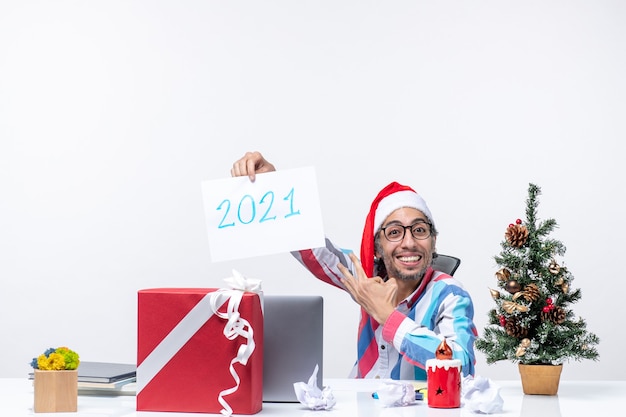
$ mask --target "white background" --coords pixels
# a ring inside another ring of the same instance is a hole
[[[464,1],[365,1],[361,0],[235,1],[187,0],[165,1],[60,1],[0,0],[0,358],[0,377],[26,377],[31,358],[51,346],[67,345],[80,353],[83,360],[135,362],[136,346],[136,291],[153,287],[220,287],[233,268],[251,278],[262,279],[267,294],[322,294],[325,298],[325,376],[346,377],[354,360],[358,310],[346,294],[316,281],[288,253],[215,264],[210,261],[200,185],[203,180],[228,177],[231,164],[249,150],[260,150],[280,169],[316,166],[325,233],[343,247],[357,249],[369,204],[379,189],[394,179],[412,186],[427,200],[439,229],[438,252],[461,257],[462,264],[456,275],[474,296],[477,327],[482,329],[494,304],[488,289],[496,285],[494,256],[498,253],[506,226],[524,214],[528,182],[541,186],[539,218],[555,218],[560,226],[553,235],[568,247],[562,262],[571,270],[584,297],[572,308],[600,338],[600,361],[569,362],[564,369],[564,379],[624,379],[623,325],[624,177],[623,146],[626,104],[626,3],[618,0]],[[479,352],[476,373],[495,379],[517,379],[517,368],[509,362],[487,365]]]

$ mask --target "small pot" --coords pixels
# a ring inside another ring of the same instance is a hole
[[[45,413],[56,412],[77,412],[78,383],[78,370],[42,370],[34,369],[34,412],[37,413],[41,412]]]
[[[562,367],[562,365],[530,365],[518,364],[524,394],[537,395],[557,395]]]

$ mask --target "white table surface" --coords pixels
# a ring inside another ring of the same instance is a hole
[[[622,416],[626,407],[626,381],[561,381],[558,395],[554,396],[524,395],[519,381],[491,381],[501,389],[500,393],[504,401],[503,413],[490,416],[558,417],[581,416]],[[263,416],[322,417],[331,416],[358,417],[417,417],[421,416],[436,417],[479,417],[484,415],[471,413],[468,409],[441,409],[429,408],[424,401],[412,406],[387,408],[371,397],[371,393],[380,385],[379,380],[326,379],[324,385],[330,386],[337,400],[337,404],[329,411],[312,411],[298,403],[286,404],[264,403],[262,411],[254,415]],[[135,399],[134,395],[106,396],[78,395],[78,411],[74,413],[33,413],[33,390],[32,381],[25,378],[0,378],[0,416],[5,417],[37,416],[120,417],[144,416],[149,417],[171,417],[209,415],[198,413],[139,412],[135,410]]]

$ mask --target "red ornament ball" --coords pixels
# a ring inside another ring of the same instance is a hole
[[[544,306],[542,309],[543,312],[545,313],[549,313],[550,311],[550,307],[548,306]]]
[[[503,328],[506,324],[506,318],[503,316],[500,316],[499,318],[500,324]]]
[[[522,220],[520,219],[516,219],[516,224],[522,224]]]

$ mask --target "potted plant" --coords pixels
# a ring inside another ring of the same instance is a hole
[[[596,347],[600,339],[586,329],[586,323],[582,318],[574,316],[570,306],[581,299],[581,290],[572,288],[573,275],[564,265],[558,263],[557,257],[565,255],[566,247],[559,241],[548,236],[558,226],[554,219],[539,221],[537,217],[538,196],[542,193],[539,187],[531,183],[528,189],[525,220],[518,219],[507,227],[501,246],[502,250],[494,258],[499,268],[495,275],[498,289],[489,289],[496,306],[488,312],[488,323],[480,337],[476,341],[476,348],[485,354],[488,365],[505,359],[518,364],[525,394],[557,395],[562,364],[569,359],[579,360],[586,359],[597,360],[599,356]],[[553,376],[545,376],[546,371]]]
[[[78,373],[77,369],[80,363],[79,354],[66,347],[48,348],[42,355],[32,359],[31,365],[34,370],[34,412],[77,412],[78,381]]]

